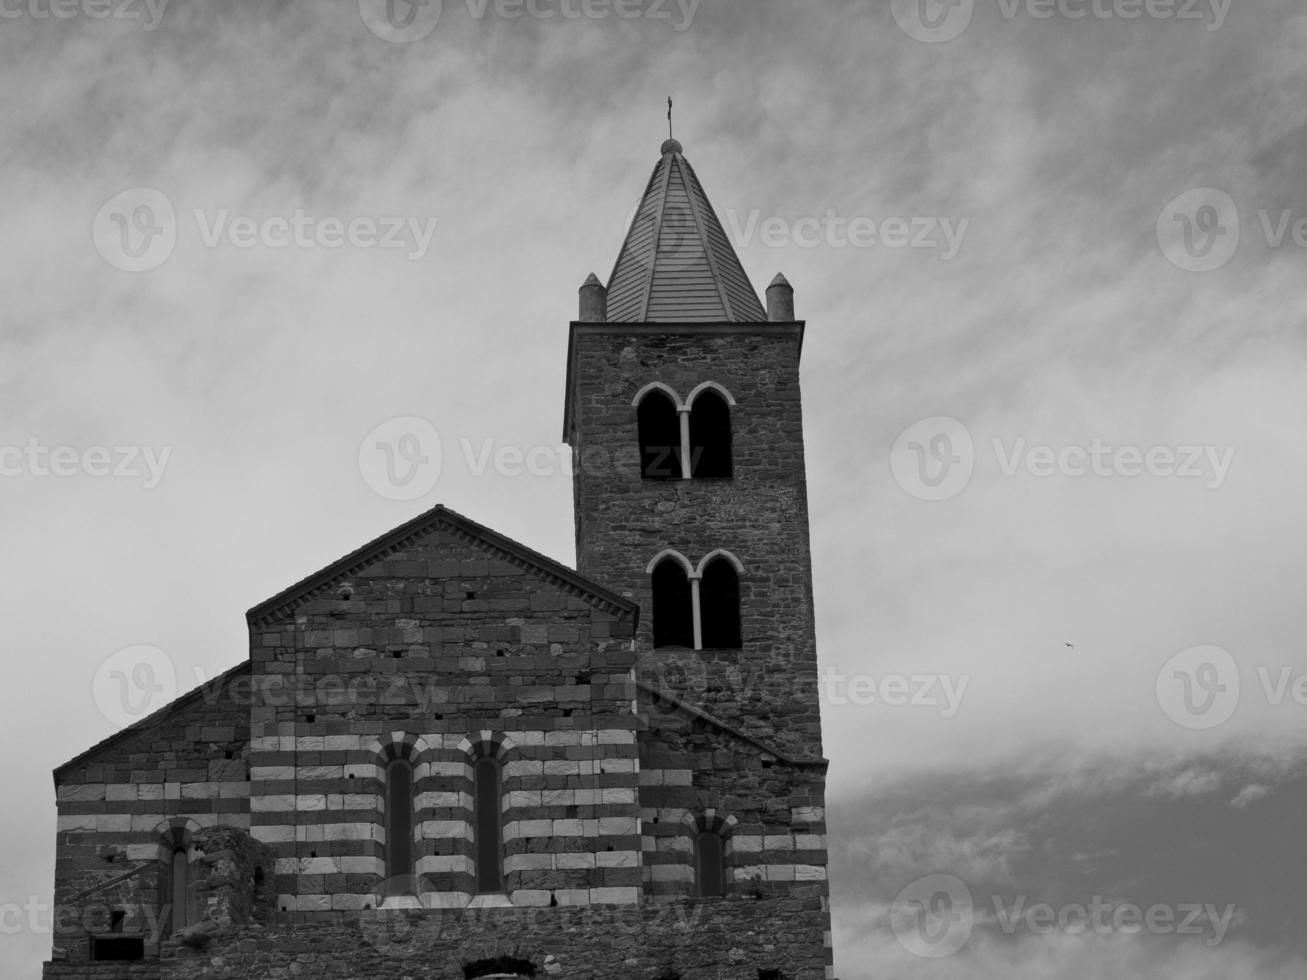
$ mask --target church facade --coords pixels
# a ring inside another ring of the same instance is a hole
[[[826,980],[832,976],[824,785],[799,375],[804,325],[795,319],[792,288],[779,275],[760,302],[679,143],[666,142],[608,283],[587,279],[568,345],[563,437],[573,450],[577,568],[571,569],[442,506],[392,530],[249,611],[249,656],[232,670],[58,767],[54,947],[45,980],[173,977],[472,980],[486,976],[664,980]]]

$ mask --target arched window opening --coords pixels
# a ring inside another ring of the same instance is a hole
[[[657,565],[653,573],[653,620],[654,644],[656,648],[675,646],[695,647],[694,637],[692,592],[688,576],[681,564],[672,558],[667,558]]]
[[[695,401],[690,418],[690,448],[693,477],[699,479],[730,479],[733,475],[731,418],[728,403],[717,391],[704,391]]]
[[[653,390],[641,401],[638,410],[638,422],[642,473],[645,479],[678,480],[683,476],[681,461],[681,427],[679,413],[673,401],[663,391]]]
[[[725,864],[723,840],[715,831],[704,830],[698,833],[695,842],[696,876],[697,893],[699,897],[722,897],[725,893]]]
[[[189,914],[189,865],[187,849],[179,845],[173,849],[170,860],[170,880],[169,895],[171,906],[171,932],[175,933],[190,925]]]
[[[738,574],[732,563],[722,557],[711,561],[704,571],[700,587],[701,624],[703,646],[707,649],[739,649],[742,645],[740,614],[740,587]]]
[[[413,839],[414,791],[413,784],[413,767],[408,759],[396,757],[387,762],[385,775],[386,824],[385,864],[390,894],[412,894],[414,890]]]
[[[476,868],[477,890],[479,894],[497,893],[503,891],[502,837],[501,816],[501,776],[499,764],[493,758],[483,757],[477,761],[474,771],[475,782],[474,793],[476,845]]]

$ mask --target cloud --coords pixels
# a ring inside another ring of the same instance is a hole
[[[1206,795],[1217,791],[1222,787],[1221,775],[1217,772],[1188,769],[1181,772],[1173,774],[1147,788],[1146,794],[1152,796],[1163,796],[1174,799]]]
[[[1237,795],[1230,801],[1232,806],[1241,809],[1247,809],[1254,804],[1268,797],[1273,791],[1270,787],[1260,784],[1250,784],[1239,791]]]

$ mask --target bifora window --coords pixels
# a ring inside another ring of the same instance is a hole
[[[740,568],[738,561],[726,552],[716,552],[695,572],[688,571],[688,562],[676,552],[667,552],[655,559],[650,569],[652,581],[653,635],[655,648],[681,646],[693,649],[738,649],[742,647]]]
[[[642,476],[650,480],[729,479],[733,477],[733,443],[731,409],[735,401],[724,389],[712,382],[706,382],[693,393],[688,404],[682,403],[676,393],[661,383],[654,383],[637,396],[636,405]]]

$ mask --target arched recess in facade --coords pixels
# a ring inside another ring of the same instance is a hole
[[[417,898],[424,890],[417,866],[428,843],[423,839],[420,800],[422,794],[431,784],[431,749],[422,737],[411,733],[396,731],[374,740],[366,751],[369,759],[365,773],[356,773],[370,778],[379,789],[375,811],[379,816],[372,855],[376,872],[382,880],[377,895],[379,904],[406,898]]]
[[[458,748],[465,757],[465,791],[471,801],[471,817],[466,852],[471,861],[473,896],[508,894],[515,890],[518,874],[510,868],[509,853],[513,850],[518,820],[517,808],[503,805],[520,788],[521,778],[510,765],[516,753],[516,745],[508,735],[485,730],[462,740]]]
[[[683,849],[690,864],[690,896],[705,898],[723,897],[731,890],[733,869],[737,858],[734,845],[734,832],[738,825],[738,818],[719,810],[710,808],[699,812],[686,812],[681,821],[682,832],[689,840],[689,846]]]
[[[160,938],[166,938],[198,921],[198,911],[194,893],[195,880],[193,846],[195,834],[201,830],[201,825],[192,818],[179,816],[164,820],[156,828],[158,843],[157,907],[159,912]]]

